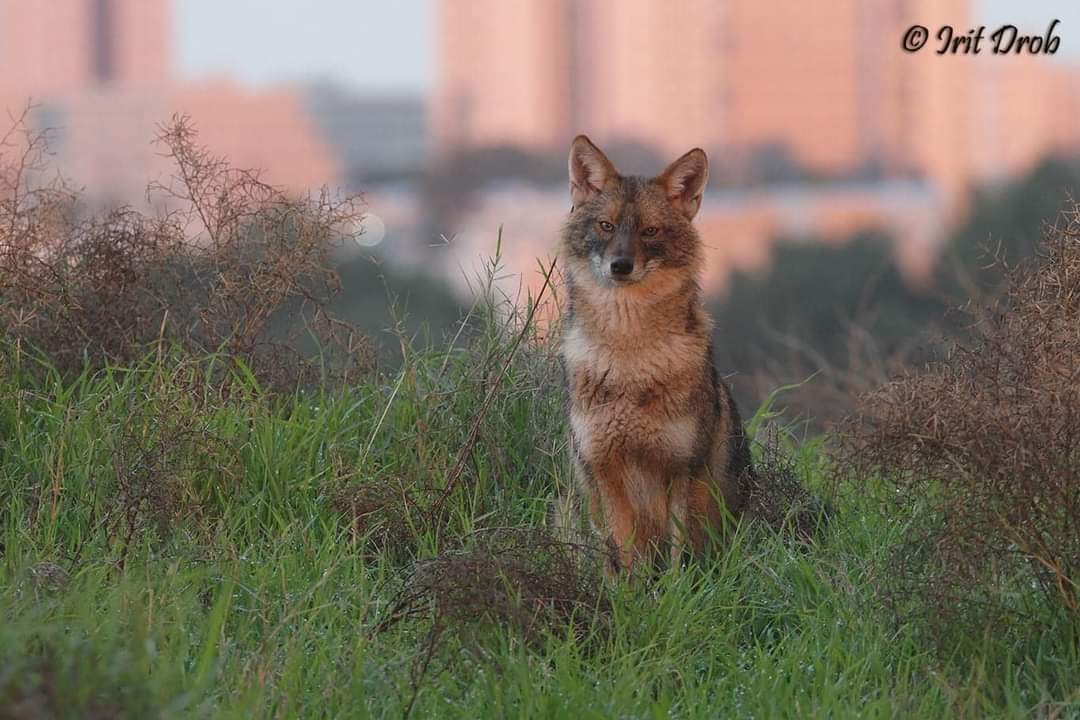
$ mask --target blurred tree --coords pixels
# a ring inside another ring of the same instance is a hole
[[[536,152],[513,146],[505,145],[464,149],[449,155],[431,166],[427,171],[421,185],[428,229],[424,236],[430,238],[451,234],[457,230],[461,220],[470,211],[475,194],[495,184],[521,183],[537,187],[566,187],[566,155],[562,152]],[[657,175],[673,158],[664,158],[651,145],[630,139],[615,139],[605,145],[605,151],[620,170],[627,174]]]
[[[1047,158],[1024,177],[1000,185],[984,187],[975,193],[968,220],[954,232],[942,252],[936,272],[936,283],[951,298],[964,301],[974,292],[984,292],[994,289],[1001,279],[1000,268],[989,267],[996,252],[1011,265],[1030,257],[1047,224],[1053,224],[1061,212],[1071,208],[1080,188],[1080,158]]]
[[[780,143],[767,143],[755,147],[750,151],[748,161],[748,171],[750,182],[763,185],[804,182],[812,179],[814,174],[805,169],[792,154],[788,146]]]
[[[566,171],[565,158],[551,154],[534,153],[514,146],[494,146],[465,149],[452,154],[438,161],[428,169],[421,186],[428,230],[424,237],[450,236],[457,229],[462,219],[470,210],[475,193],[495,181],[516,180],[535,185],[549,185],[565,182]]]
[[[781,240],[775,245],[771,266],[763,273],[736,273],[730,278],[729,291],[710,306],[716,325],[714,346],[717,368],[723,374],[734,373],[731,382],[739,405],[751,413],[774,389],[816,376],[813,382],[783,396],[779,404],[787,408],[788,418],[808,418],[816,428],[847,413],[851,393],[878,384],[890,374],[894,357],[916,358],[924,352],[925,330],[943,314],[945,307],[932,296],[910,288],[896,266],[888,237],[864,233],[841,245],[826,245],[815,239]]]
[[[668,157],[663,156],[653,145],[630,138],[616,138],[603,144],[604,151],[623,175],[641,175],[649,177],[657,175],[671,162],[675,160],[676,156]],[[690,149],[689,145],[686,150]]]
[[[401,347],[394,333],[398,328],[408,337],[428,335],[435,346],[444,346],[464,314],[463,301],[442,278],[419,272],[402,270],[384,262],[374,255],[363,255],[348,260],[336,268],[341,280],[341,292],[333,298],[330,308],[338,316],[354,324],[376,342],[380,366],[395,366],[401,361]]]
[[[886,354],[896,351],[943,308],[934,300],[909,288],[893,261],[889,240],[885,236],[865,234],[837,247],[812,240],[777,242],[769,270],[759,274],[737,272],[731,277],[729,293],[712,307],[720,342],[717,358],[721,367],[749,372],[759,366],[762,358],[797,353],[814,355],[833,365],[844,365],[849,359],[852,332],[874,339],[877,351]]]
[[[881,377],[889,371],[889,358],[922,359],[936,347],[936,337],[964,333],[965,317],[948,311],[977,296],[996,289],[1001,279],[1001,267],[991,266],[995,251],[1012,265],[1031,257],[1046,224],[1054,224],[1063,210],[1070,209],[1080,182],[1080,159],[1055,158],[1044,161],[1022,179],[976,191],[969,219],[946,240],[929,288],[920,291],[908,286],[897,269],[886,236],[860,235],[841,245],[827,245],[814,238],[778,240],[769,269],[761,273],[733,273],[727,294],[714,300],[711,309],[716,322],[716,358],[719,371],[739,373],[733,384],[742,405],[755,408],[765,393],[781,384],[799,381],[820,370],[835,387],[858,387],[859,378]],[[823,409],[819,392],[793,398],[792,404],[820,419],[829,412]]]

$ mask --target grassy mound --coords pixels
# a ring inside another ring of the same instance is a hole
[[[8,235],[0,280],[0,309],[0,718],[107,717],[892,717],[1070,716],[1079,714],[1076,584],[1075,407],[1076,235],[1034,275],[1018,276],[1016,288],[961,359],[899,381],[869,399],[858,454],[868,472],[843,478],[827,504],[816,499],[836,481],[827,438],[803,443],[767,430],[768,402],[750,422],[760,472],[751,491],[752,517],[726,537],[726,550],[643,583],[603,580],[591,538],[554,537],[543,529],[553,499],[566,495],[570,476],[561,376],[532,298],[521,312],[496,301],[490,274],[459,335],[446,347],[415,347],[401,337],[403,363],[391,377],[355,371],[364,350],[347,331],[338,362],[309,356],[308,372],[277,372],[275,314],[298,307],[321,308],[333,283],[318,258],[341,206],[290,205],[273,193],[255,198],[246,218],[206,216],[203,226],[221,237],[222,273],[207,272],[198,308],[163,304],[143,291],[145,250],[163,237],[133,217],[60,227],[66,196],[47,194],[1,207]],[[1004,632],[976,613],[941,613],[925,593],[896,598],[894,580],[923,567],[964,569],[940,578],[1023,617]],[[77,267],[113,269],[105,298]],[[290,225],[311,230],[308,254],[295,255]],[[257,192],[253,178],[227,172],[207,176]],[[268,275],[281,280],[259,296],[243,284]],[[42,238],[83,239],[60,249],[33,244]],[[269,244],[244,241],[266,220]],[[908,564],[913,537],[929,564]],[[125,298],[143,302],[132,315],[115,312]],[[1005,556],[981,538],[1005,538]],[[100,252],[113,246],[138,250],[115,257]]]
[[[193,381],[204,364],[164,351],[123,369],[111,367],[68,379],[56,372],[23,372],[9,352],[0,386],[0,717],[282,716],[563,716],[780,716],[1052,714],[1080,702],[1073,692],[1077,656],[1068,623],[1049,606],[1037,638],[985,636],[962,656],[944,658],[923,643],[925,619],[915,616],[898,625],[884,610],[880,588],[908,522],[885,513],[879,499],[888,486],[838,496],[831,521],[812,544],[795,543],[765,524],[745,523],[731,538],[729,552],[662,576],[648,587],[602,583],[552,539],[513,529],[541,527],[551,499],[568,485],[562,398],[551,388],[557,371],[543,345],[528,342],[505,364],[521,324],[493,315],[464,350],[410,352],[399,374],[331,394],[269,395],[240,369],[218,388]],[[819,445],[790,449],[783,471],[822,488],[830,471]],[[429,511],[460,463],[459,481],[436,515]],[[474,420],[489,397],[483,421],[473,435]]]

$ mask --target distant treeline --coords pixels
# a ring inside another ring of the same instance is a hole
[[[776,243],[769,269],[760,273],[737,272],[730,280],[728,292],[710,305],[716,322],[717,363],[722,372],[731,372],[741,402],[755,408],[764,394],[779,385],[797,382],[816,375],[802,390],[790,394],[794,406],[808,417],[834,416],[843,412],[847,393],[832,390],[857,390],[887,377],[897,361],[918,362],[934,353],[936,338],[964,331],[965,316],[954,310],[970,300],[995,292],[1002,277],[1002,262],[1011,266],[1031,258],[1042,232],[1070,208],[1080,183],[1080,159],[1050,158],[1024,178],[976,191],[967,222],[953,231],[942,248],[927,286],[915,289],[903,279],[893,257],[890,237],[862,234],[841,245],[821,243],[818,238],[788,238]]]
[[[822,421],[845,413],[850,393],[882,381],[900,362],[917,363],[932,356],[939,344],[934,340],[963,331],[965,316],[955,310],[969,300],[994,292],[1002,276],[995,257],[1013,265],[1030,258],[1046,224],[1053,224],[1080,188],[1080,159],[1054,158],[1044,161],[1025,177],[975,192],[968,220],[947,237],[924,287],[913,287],[902,275],[894,259],[892,238],[879,234],[860,234],[841,244],[825,243],[816,237],[778,238],[769,267],[761,272],[735,272],[725,293],[709,303],[716,322],[715,347],[719,372],[730,375],[741,405],[753,409],[776,387],[812,377],[805,387],[784,396],[794,413]],[[419,273],[406,275],[363,257],[340,267],[343,291],[333,302],[333,309],[376,338],[383,367],[396,365],[399,355],[392,333],[385,332],[395,324],[386,299],[396,297],[404,321],[399,327],[411,336],[426,331],[437,345],[454,332],[465,303],[444,281]]]

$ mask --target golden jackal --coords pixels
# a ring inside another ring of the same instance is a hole
[[[747,478],[753,473],[749,446],[729,388],[718,378],[711,353],[711,321],[704,311],[698,277],[703,263],[701,242],[692,221],[700,205],[708,174],[707,157],[701,149],[690,150],[655,178],[621,176],[605,155],[585,135],[574,139],[568,160],[573,208],[563,228],[560,252],[569,301],[561,346],[568,389],[575,480],[588,505],[593,525],[605,537],[617,566],[630,572],[635,560],[662,555],[669,547],[673,560],[685,549],[701,550],[708,536],[707,528],[719,528],[726,512],[739,513]]]

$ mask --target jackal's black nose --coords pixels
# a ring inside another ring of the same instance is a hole
[[[610,268],[613,275],[622,276],[629,275],[633,270],[634,264],[631,258],[620,257],[615,259],[611,263]]]

